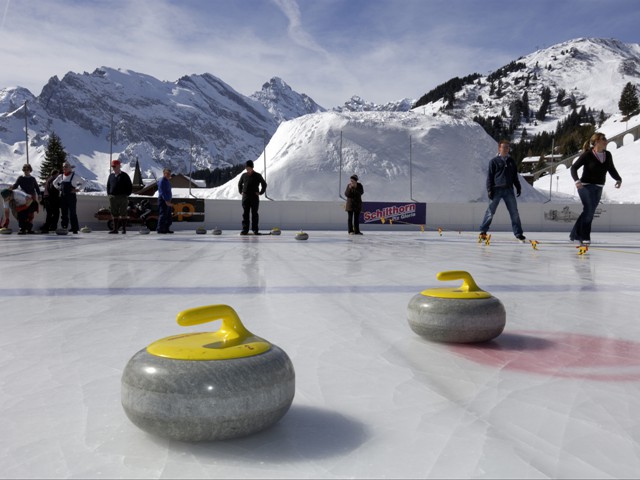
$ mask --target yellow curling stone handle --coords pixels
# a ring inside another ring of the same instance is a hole
[[[222,320],[222,325],[218,331],[183,334],[164,338],[153,343],[146,348],[148,353],[161,357],[179,360],[224,360],[254,356],[266,352],[271,348],[271,344],[265,340],[254,335],[245,328],[234,309],[227,305],[211,305],[188,309],[181,312],[177,315],[177,323],[182,326],[191,326],[214,321]]]
[[[422,295],[432,297],[454,299],[481,299],[492,298],[491,294],[480,289],[472,277],[467,271],[449,271],[439,272],[435,277],[441,281],[450,281],[462,279],[463,283],[459,288],[444,288],[428,289],[421,292]]]

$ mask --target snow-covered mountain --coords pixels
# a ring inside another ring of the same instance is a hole
[[[317,104],[315,101],[305,94],[300,94],[296,92],[279,77],[274,77],[263,85],[261,90],[251,95],[251,98],[257,101],[263,105],[279,123],[310,113],[324,112],[326,109]]]
[[[185,76],[174,82],[163,82],[144,74],[102,67],[89,74],[68,73],[60,80],[53,76],[38,97],[21,88],[3,89],[0,96],[0,182],[14,181],[27,157],[25,147],[25,100],[27,104],[29,135],[29,158],[37,175],[50,133],[55,132],[60,138],[80,174],[87,178],[95,189],[105,188],[110,152],[125,164],[125,168],[133,169],[138,159],[144,177],[157,177],[165,165],[177,172],[234,165],[258,156],[282,119],[291,118],[322,109],[309,98],[295,93],[281,79],[274,79],[252,98],[242,95],[219,79],[209,74]],[[109,140],[113,121],[113,143]]]
[[[512,105],[526,94],[530,113],[522,118],[528,133],[555,130],[556,124],[578,106],[602,111],[608,116],[618,111],[617,102],[627,81],[640,85],[640,45],[611,40],[579,39],[550,47],[519,59],[486,76],[471,75],[472,80],[460,82],[453,98],[435,95],[409,112],[410,99],[379,106],[371,104],[356,96],[330,112],[316,113],[325,110],[305,94],[298,94],[277,77],[264,84],[263,89],[247,98],[211,74],[185,76],[175,82],[163,82],[143,74],[103,67],[90,74],[69,73],[60,81],[54,76],[37,97],[22,88],[0,90],[0,183],[14,182],[28,154],[37,176],[49,132],[56,131],[80,174],[92,182],[96,190],[105,188],[110,150],[125,163],[124,170],[131,172],[138,159],[145,177],[158,176],[164,164],[179,172],[242,163],[249,158],[261,165],[265,159],[272,198],[334,200],[339,193],[337,174],[340,162],[339,133],[343,132],[342,167],[346,176],[351,169],[366,176],[367,190],[383,201],[409,198],[409,137],[412,136],[413,197],[422,201],[459,202],[484,200],[484,167],[496,149],[495,142],[471,119],[477,116],[510,118]],[[199,195],[232,199],[236,187],[233,180],[226,186]],[[545,119],[535,119],[547,90],[551,98]],[[25,100],[28,114],[29,150],[24,149]],[[521,200],[535,200],[540,197],[527,188]],[[112,118],[114,127],[113,148],[108,140]],[[263,156],[264,141],[271,140]],[[520,140],[517,130],[513,140]]]
[[[440,115],[445,114],[470,118],[481,116],[485,118],[498,117],[508,124],[512,117],[511,107],[526,94],[529,110],[528,118],[522,115],[520,128],[515,131],[513,140],[520,140],[522,129],[526,128],[528,134],[555,131],[557,122],[571,113],[574,107],[590,109],[597,115],[601,110],[608,116],[618,112],[618,101],[626,83],[631,82],[640,87],[640,44],[626,44],[614,39],[580,38],[555,45],[520,58],[487,75],[469,75],[457,83],[457,91],[450,106],[448,99],[436,89],[418,100],[416,109],[427,115]],[[542,106],[545,89],[549,89],[550,99],[545,120],[535,119]]]

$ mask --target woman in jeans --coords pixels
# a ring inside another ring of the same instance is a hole
[[[620,188],[622,180],[614,165],[611,153],[606,150],[607,142],[606,135],[597,131],[583,147],[583,152],[578,159],[571,167],[571,174],[575,182],[577,190],[583,205],[583,211],[577,220],[570,234],[570,241],[578,241],[584,244],[591,244],[591,226],[596,209],[600,201],[607,172],[616,181],[615,188]],[[583,169],[580,178],[578,174],[579,168]]]

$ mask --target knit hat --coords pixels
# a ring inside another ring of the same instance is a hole
[[[121,162],[117,159],[113,160],[112,159],[111,166],[113,167],[122,165],[121,164]]]

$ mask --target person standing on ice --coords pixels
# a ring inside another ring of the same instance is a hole
[[[486,185],[488,195],[490,202],[483,219],[480,229],[480,239],[486,240],[488,231],[491,224],[501,198],[504,202],[510,215],[513,233],[518,240],[523,241],[525,240],[517,206],[516,196],[520,197],[521,191],[521,187],[515,162],[509,154],[510,148],[510,142],[502,139],[499,143],[498,155],[490,160],[488,170]]]
[[[79,229],[79,224],[77,214],[77,198],[76,193],[83,187],[84,183],[83,179],[72,170],[76,167],[66,160],[63,165],[63,172],[54,180],[53,184],[60,192],[61,227],[66,230],[69,226],[70,221],[72,233],[77,234]]]
[[[602,195],[607,173],[616,180],[615,188],[620,188],[622,180],[614,165],[611,153],[606,150],[607,138],[603,133],[597,132],[583,145],[583,152],[571,167],[570,171],[583,205],[583,211],[576,221],[570,235],[570,241],[579,241],[584,244],[590,244],[591,227],[596,209]],[[579,168],[583,168],[581,176],[577,177]]]
[[[159,213],[157,229],[157,234],[171,234],[175,233],[169,228],[172,222],[172,189],[170,181],[171,177],[171,170],[168,168],[163,168],[163,177],[158,182],[158,205]]]
[[[242,206],[243,210],[241,235],[248,235],[250,225],[254,235],[259,235],[259,216],[258,212],[259,206],[259,196],[266,192],[267,184],[262,175],[254,171],[254,164],[252,160],[246,161],[246,172],[241,175],[238,185],[239,192],[242,196]]]
[[[111,215],[112,213],[113,229],[108,233],[113,234],[117,234],[120,226],[122,228],[122,234],[126,234],[126,226],[128,219],[128,212],[127,214],[129,196],[132,192],[132,183],[129,175],[121,170],[121,162],[116,159],[111,162],[113,171],[109,176],[107,183],[107,192],[109,199]]]
[[[362,235],[359,226],[359,219],[362,208],[362,196],[364,193],[363,185],[358,182],[359,177],[355,174],[350,177],[350,182],[347,186],[345,192],[346,202],[345,209],[348,214],[348,233],[351,235]]]

